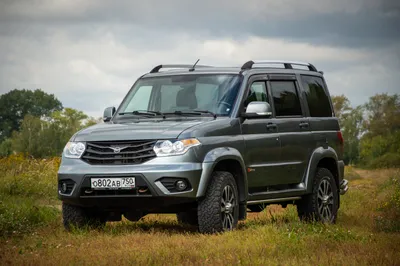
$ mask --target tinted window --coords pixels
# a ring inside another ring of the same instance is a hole
[[[329,98],[325,89],[322,78],[318,77],[308,76],[302,76],[302,81],[303,87],[306,93],[307,100],[311,118],[312,117],[332,117],[332,111],[330,103]]]
[[[252,84],[249,91],[248,96],[245,101],[244,106],[246,107],[250,102],[257,101],[268,102],[268,99],[266,90],[266,86],[265,82],[262,81],[258,81],[253,83]]]
[[[276,114],[276,116],[297,116],[302,114],[300,103],[296,89],[294,81],[271,81],[271,90],[273,98]]]

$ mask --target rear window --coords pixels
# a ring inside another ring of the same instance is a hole
[[[330,102],[329,97],[325,89],[323,81],[321,77],[310,76],[306,76],[302,75],[301,78],[303,86],[306,96],[311,117],[332,117],[332,110]]]

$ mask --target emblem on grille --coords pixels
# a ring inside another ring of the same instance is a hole
[[[125,146],[121,147],[117,146],[108,147],[114,151],[114,153],[120,153],[121,151],[122,150],[127,148],[130,146]]]

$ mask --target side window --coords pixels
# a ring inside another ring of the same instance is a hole
[[[293,81],[271,81],[271,90],[273,98],[276,114],[276,116],[297,116],[302,115],[302,112],[300,103],[295,84]]]
[[[249,91],[248,96],[245,101],[244,104],[245,108],[251,102],[256,101],[269,102],[268,100],[266,87],[266,83],[263,81],[255,81],[257,82],[253,82],[251,86]]]
[[[332,117],[332,109],[330,103],[329,97],[326,90],[325,91],[324,84],[322,78],[318,77],[310,76],[301,76],[303,87],[305,91],[309,109],[311,117]]]
[[[148,108],[149,103],[152,90],[153,86],[140,86],[132,96],[133,99],[132,99],[127,107],[124,112],[132,112],[136,110],[147,110]]]

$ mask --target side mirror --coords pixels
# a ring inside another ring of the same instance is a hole
[[[272,109],[269,103],[265,102],[254,101],[249,103],[244,114],[242,114],[242,117],[249,118],[268,118],[272,116]]]
[[[114,114],[115,114],[116,110],[116,108],[114,107],[109,107],[105,109],[103,115],[103,121],[106,122],[110,121]]]

